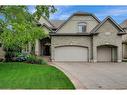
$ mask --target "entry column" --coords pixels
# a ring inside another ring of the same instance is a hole
[[[40,54],[40,42],[37,38],[35,44],[35,54],[39,56]]]
[[[95,46],[93,46],[93,62],[97,62],[97,47]]]
[[[122,45],[118,46],[117,52],[118,52],[117,56],[118,54],[118,58],[117,62],[122,62]]]

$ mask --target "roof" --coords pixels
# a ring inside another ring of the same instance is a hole
[[[90,13],[84,12],[78,12],[73,14],[65,21],[64,22],[64,23],[60,25],[56,31],[56,32],[64,26],[73,16],[93,16],[91,17],[95,18],[95,19],[99,24],[101,22],[96,16]]]
[[[49,24],[51,25],[51,28],[55,28],[55,27],[49,20],[49,19],[43,16],[41,17],[46,20],[48,23]],[[41,22],[38,21],[38,24],[41,24]],[[40,19],[41,19],[41,18],[40,17]],[[46,23],[45,22],[45,24],[46,24]],[[42,25],[43,25],[44,24],[42,24]]]
[[[53,27],[58,28],[61,24],[65,22],[65,20],[50,20],[50,22],[55,26]]]
[[[120,25],[122,28],[127,28],[127,19],[123,21]]]
[[[93,29],[91,32],[92,34],[96,34],[97,32],[96,31],[108,20],[109,20],[121,31],[117,34],[125,34],[126,33],[119,24],[118,24],[109,16],[107,17],[99,24],[94,28]]]
[[[48,24],[49,22],[52,27],[54,27],[54,26],[47,18],[43,16],[46,21],[47,19]]]
[[[41,25],[43,27],[44,26],[51,31],[52,31],[52,28],[45,24]]]
[[[108,20],[109,20],[121,31],[117,34],[125,34],[125,31],[123,29],[124,25],[127,29],[127,20],[124,21],[121,25],[121,26],[114,21],[110,16],[106,17],[102,22],[94,15],[90,13],[84,12],[78,12],[73,14],[66,20],[48,20],[48,19],[44,17],[44,19],[48,21],[52,26],[53,27],[50,27],[45,24],[41,25],[44,26],[50,30],[55,29],[56,31],[56,32],[60,29],[74,16],[91,16],[99,23],[95,28],[94,27],[90,33],[93,34],[98,34],[96,31]],[[73,34],[72,33],[68,34],[69,35],[89,35],[91,34],[85,33],[79,33]],[[67,33],[57,34],[53,33],[51,35],[68,35],[66,34]],[[38,24],[40,24],[39,22]]]
[[[84,32],[85,33],[55,33],[53,32],[49,34],[52,36],[90,36],[92,34],[88,33]]]

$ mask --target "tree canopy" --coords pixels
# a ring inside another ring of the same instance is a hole
[[[41,16],[43,16],[47,18],[49,18],[50,14],[57,12],[54,6],[35,6],[35,11],[34,13],[30,13],[28,7],[29,6],[0,6],[0,40],[4,47],[7,48],[13,48],[18,47],[23,48],[24,45],[28,44],[28,42],[35,42],[35,38],[36,39],[44,38],[46,35],[47,34],[43,31],[42,27],[38,27],[37,24],[37,23]]]

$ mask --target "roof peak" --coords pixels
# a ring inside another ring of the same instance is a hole
[[[75,16],[76,15],[80,16],[89,15],[94,15],[91,13],[78,11],[72,14]]]
[[[125,32],[122,28],[111,16],[107,16],[101,23],[94,28],[91,32],[92,33],[96,32],[107,20],[109,20],[115,25],[116,25],[117,28],[121,30],[120,33],[122,31],[124,34]]]
[[[64,21],[66,20],[58,19],[50,19],[50,21]]]
[[[126,19],[120,24],[122,28],[127,28],[127,19]]]

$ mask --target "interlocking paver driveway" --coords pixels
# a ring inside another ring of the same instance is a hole
[[[59,62],[60,63],[55,62],[56,65],[62,68],[66,71],[68,72],[79,80],[81,84],[82,83],[87,89],[127,89],[127,63],[75,63],[63,62],[65,63]]]

